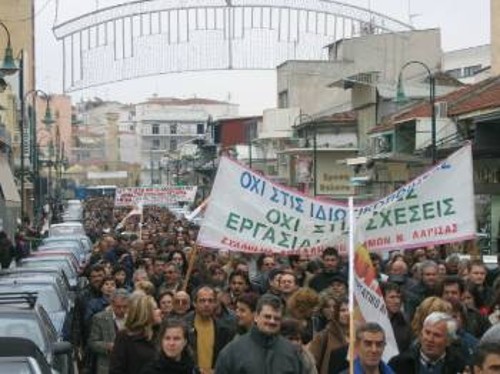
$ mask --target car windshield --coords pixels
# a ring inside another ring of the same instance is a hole
[[[5,315],[0,312],[0,336],[9,337],[17,337],[29,339],[37,345],[42,352],[47,352],[47,348],[39,325],[37,320],[17,315]]]
[[[44,308],[48,313],[61,311],[63,307],[56,291],[53,285],[47,284],[18,284],[14,285],[10,283],[8,284],[0,284],[0,293],[11,292],[38,292],[37,302],[44,307]]]

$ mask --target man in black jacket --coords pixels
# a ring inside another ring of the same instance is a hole
[[[305,374],[305,366],[293,345],[279,334],[283,309],[280,299],[273,295],[266,294],[259,299],[256,310],[255,323],[248,333],[230,343],[220,354],[216,364],[215,374],[249,373],[270,374]]]
[[[465,360],[450,345],[455,336],[457,328],[456,322],[450,315],[440,312],[433,312],[425,319],[419,339],[419,343],[407,351],[401,353],[390,360],[389,365],[396,373],[415,374],[451,374],[462,373],[465,367]]]

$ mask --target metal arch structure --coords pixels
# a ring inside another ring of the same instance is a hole
[[[242,70],[274,69],[286,60],[324,60],[328,58],[325,46],[337,40],[365,34],[404,31],[413,29],[409,25],[368,9],[332,0],[142,0],[133,1],[96,10],[55,25],[53,30],[57,39],[62,42],[64,90],[69,92],[110,83],[141,77],[178,72],[233,69]]]

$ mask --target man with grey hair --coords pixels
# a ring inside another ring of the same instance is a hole
[[[394,371],[386,364],[382,361],[382,357],[386,344],[386,339],[385,332],[379,324],[374,322],[368,322],[361,325],[356,329],[355,344],[357,355],[356,359],[354,361],[354,374],[394,374]],[[346,370],[340,374],[346,374],[350,371]]]
[[[401,353],[390,360],[389,365],[396,373],[413,374],[453,374],[462,373],[466,365],[464,359],[459,352],[451,344],[456,335],[457,327],[456,321],[449,314],[440,312],[433,312],[424,320],[423,327],[418,340],[418,344],[406,351]]]
[[[99,374],[107,374],[109,371],[109,356],[112,350],[117,331],[123,328],[129,303],[130,293],[124,289],[117,289],[111,297],[111,305],[105,310],[96,314],[92,318],[91,329],[88,341],[88,345],[90,350],[94,356],[93,365],[89,372]]]

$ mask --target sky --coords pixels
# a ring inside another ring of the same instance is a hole
[[[117,83],[71,93],[74,101],[96,97],[128,103],[139,102],[153,95],[179,97],[204,97],[233,102],[240,105],[240,115],[262,114],[262,109],[276,107],[276,71],[226,71],[215,72],[179,73],[139,79]],[[345,3],[365,7],[411,24],[418,29],[439,27],[441,31],[442,45],[443,50],[448,51],[490,43],[490,0],[344,0]],[[116,4],[121,0],[35,0],[36,28],[36,60],[37,88],[53,93],[62,93],[62,46],[51,32],[54,23],[94,10],[97,6],[102,7]],[[59,1],[56,21],[56,6]]]

